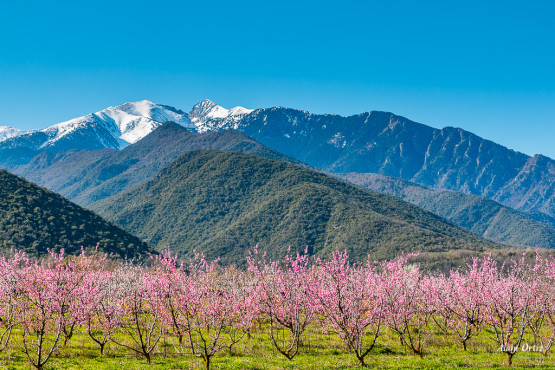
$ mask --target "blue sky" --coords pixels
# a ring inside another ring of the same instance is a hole
[[[331,112],[346,115],[372,110],[390,111],[435,127],[458,126],[527,154],[542,153],[555,159],[555,2],[477,1],[263,1],[125,2],[114,0],[83,2],[12,1],[0,3],[0,124],[27,129],[39,128],[125,102],[146,99],[187,110],[200,99],[208,98],[226,107],[241,105],[251,108],[281,105],[321,113]]]

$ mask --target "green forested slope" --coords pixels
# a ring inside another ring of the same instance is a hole
[[[446,252],[452,250],[465,250],[480,251],[498,246],[423,210],[391,196],[371,192],[309,169],[288,163],[235,152],[195,151],[184,155],[161,171],[155,178],[129,190],[91,205],[100,214],[158,248],[168,246],[184,255],[196,250],[206,253],[209,258],[220,257],[224,263],[243,263],[246,251],[258,243],[271,257],[282,257],[289,246],[298,250],[308,246],[310,253],[324,255],[335,249],[347,249],[354,259],[364,259],[369,253],[376,258],[391,258],[403,251]]]
[[[81,247],[94,248],[98,243],[101,250],[122,257],[134,257],[149,250],[145,243],[125,231],[106,221],[99,216],[67,200],[61,196],[22,179],[4,170],[0,170],[0,251],[4,252],[13,249],[23,250],[34,256],[40,256],[46,253],[48,249],[58,250],[65,247],[67,253],[75,253],[80,251]]]

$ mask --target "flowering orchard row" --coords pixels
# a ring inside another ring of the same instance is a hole
[[[62,253],[51,253],[50,258],[40,261],[29,260],[22,252],[0,259],[0,350],[4,350],[17,329],[18,346],[33,366],[41,369],[62,345],[66,345],[76,331],[84,332],[97,344],[101,355],[108,342],[125,347],[143,356],[148,362],[162,337],[173,337],[180,353],[201,357],[208,369],[214,354],[250,337],[249,331],[256,322],[264,323],[273,346],[290,361],[299,353],[303,337],[308,327],[316,327],[328,334],[338,335],[362,366],[386,330],[395,333],[402,344],[419,356],[423,356],[429,336],[438,329],[455,335],[464,351],[469,340],[488,327],[487,334],[507,357],[509,364],[521,345],[532,346],[547,355],[555,337],[555,259],[537,257],[535,265],[527,265],[523,259],[501,266],[490,258],[477,259],[463,271],[454,271],[447,275],[430,275],[407,263],[408,256],[381,263],[349,264],[346,253],[337,252],[325,259],[311,259],[305,253],[269,263],[256,250],[248,257],[248,269],[244,271],[221,267],[198,256],[185,263],[180,263],[168,252],[153,257],[150,266],[123,264],[112,267],[113,262],[98,254],[67,257]],[[530,344],[522,341],[530,337]]]

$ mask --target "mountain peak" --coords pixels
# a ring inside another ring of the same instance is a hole
[[[17,138],[17,142],[12,143],[10,147],[25,147],[31,150],[46,150],[54,152],[77,148],[88,149],[114,148],[120,149],[138,141],[168,121],[172,121],[185,127],[192,128],[187,114],[180,110],[169,106],[158,104],[148,100],[142,100],[134,102],[128,102],[118,106],[112,106],[97,112],[56,124],[41,130],[35,130],[27,133],[8,128],[0,129],[0,142],[4,141],[13,136],[22,136]]]
[[[0,142],[1,142],[13,137],[19,136],[25,133],[26,132],[19,129],[8,126],[0,126]]]
[[[219,128],[223,124],[227,123],[252,112],[253,110],[238,106],[230,109],[226,109],[219,105],[208,99],[204,99],[204,100],[196,104],[192,109],[188,116],[192,124],[196,127],[199,132],[203,132],[212,131]]]

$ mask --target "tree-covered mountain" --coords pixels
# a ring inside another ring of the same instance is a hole
[[[243,134],[235,131],[226,131],[198,134],[190,131],[177,123],[167,122],[139,141],[121,150],[111,149],[70,151],[57,153],[42,152],[31,160],[29,164],[12,168],[13,172],[62,195],[79,204],[85,206],[120,192],[155,176],[160,170],[186,152],[198,149],[212,149],[245,152],[269,158],[296,161],[264,146]]]
[[[368,173],[333,174],[342,179],[371,190],[395,196],[425,209],[475,233],[491,240],[516,246],[538,248],[555,248],[555,227],[535,220],[523,213],[514,210],[484,197],[451,191],[428,188],[405,180],[384,175]]]
[[[50,191],[37,186],[4,170],[0,170],[0,251],[8,251],[12,249],[22,250],[33,256],[40,256],[46,254],[48,249],[57,250],[63,248],[70,254],[79,252],[82,247],[86,249],[94,248],[98,245],[100,250],[121,257],[132,258],[150,251],[146,244],[136,237],[106,221],[94,213],[81,207]]]
[[[224,263],[242,263],[248,250],[257,244],[272,257],[282,256],[290,246],[297,250],[307,247],[314,255],[325,255],[335,249],[347,249],[354,259],[363,259],[369,254],[376,258],[390,258],[406,251],[422,251],[446,253],[452,250],[481,251],[496,245],[411,204],[390,196],[368,191],[310,169],[285,162],[236,152],[206,151],[194,151],[185,154],[162,170],[155,178],[119,194],[93,204],[92,208],[104,217],[140,237],[156,248],[167,246],[186,256],[194,250],[205,253],[209,258],[220,257]]]

